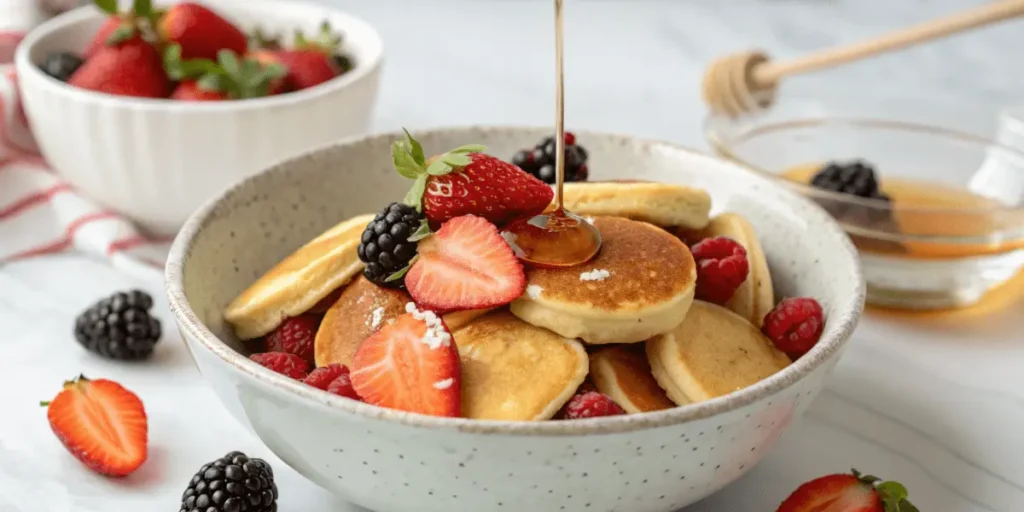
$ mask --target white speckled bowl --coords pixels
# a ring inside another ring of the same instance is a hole
[[[821,300],[828,316],[822,340],[808,355],[769,379],[724,397],[662,412],[570,422],[521,423],[439,418],[388,410],[323,393],[257,365],[238,352],[239,345],[220,316],[225,305],[268,268],[302,244],[346,217],[377,210],[387,202],[403,196],[410,183],[391,169],[389,146],[395,135],[377,135],[320,150],[283,163],[232,188],[194,214],[175,240],[166,271],[171,308],[198,367],[227,408],[279,457],[306,477],[348,500],[378,512],[523,511],[672,511],[701,499],[732,482],[754,466],[821,389],[863,311],[864,287],[855,251],[845,235],[827,214],[800,196],[735,165],[668,144],[604,134],[580,133],[577,139],[590,150],[592,179],[634,178],[699,185],[711,193],[716,211],[729,210],[744,214],[759,231],[780,296],[809,295]],[[467,143],[486,143],[491,154],[505,156],[542,138],[547,130],[515,128],[457,128],[415,133],[429,154]]]

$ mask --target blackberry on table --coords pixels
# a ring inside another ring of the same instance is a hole
[[[820,189],[852,195],[864,198],[889,201],[889,197],[882,193],[873,167],[868,163],[859,160],[847,163],[831,162],[825,166],[814,175],[811,181],[811,185]]]
[[[159,320],[150,316],[149,311],[153,304],[152,298],[144,292],[137,290],[127,292],[119,292],[99,301],[77,317],[74,330],[76,340],[88,350],[110,359],[121,360],[139,360],[149,357],[161,336],[161,325]]]
[[[44,73],[54,78],[63,82],[67,82],[70,78],[84,62],[82,58],[70,52],[59,52],[48,55],[40,67]]]
[[[378,285],[399,288],[404,287],[404,272],[417,253],[418,233],[425,233],[424,215],[411,206],[400,203],[391,203],[377,214],[363,231],[358,249],[358,256],[366,265],[363,271],[365,277]],[[397,274],[398,278],[391,278]]]
[[[180,512],[277,512],[278,491],[271,466],[262,459],[250,458],[241,452],[233,451],[218,459],[201,467],[191,480],[182,497]]]
[[[555,158],[557,150],[555,138],[551,136],[540,141],[536,146],[518,151],[513,156],[510,162],[545,182],[552,184],[556,183]],[[565,137],[565,178],[566,182],[586,181],[588,177],[587,159],[588,155],[585,149],[576,143],[574,134],[566,132]]]

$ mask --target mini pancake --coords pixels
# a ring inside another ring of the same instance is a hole
[[[528,268],[526,293],[510,305],[512,313],[528,323],[549,329],[565,337],[578,338],[589,344],[628,343],[642,342],[657,334],[671,330],[682,321],[693,298],[696,280],[695,263],[688,249],[679,239],[662,229],[647,223],[614,217],[598,217],[593,222],[601,233],[603,241],[600,251],[592,260],[584,265],[560,268]]]
[[[399,316],[405,313],[406,304],[413,301],[406,291],[380,287],[361,275],[342,291],[338,299],[325,313],[315,339],[315,360],[318,367],[336,363],[348,366],[362,342],[379,329],[394,322]],[[450,313],[442,318],[450,330],[458,329],[474,318],[484,314],[489,310],[472,310]]]
[[[726,304],[727,308],[744,317],[756,326],[761,326],[764,317],[774,306],[774,293],[771,277],[765,255],[753,226],[744,218],[738,214],[726,212],[714,217],[704,229],[696,231],[677,229],[677,235],[691,245],[705,238],[721,236],[730,238],[741,244],[747,252],[749,267],[748,277]]]
[[[608,396],[630,414],[661,410],[675,407],[675,403],[670,400],[653,376],[642,344],[614,345],[598,348],[590,353],[590,378],[598,391]]]
[[[367,214],[351,218],[335,226],[300,248],[276,265],[243,292],[226,307],[224,317],[234,327],[235,333],[240,339],[250,339],[265,335],[274,329],[286,318],[293,317],[308,311],[322,299],[349,281],[361,271],[364,265],[358,258],[357,249],[363,230],[375,215]]]
[[[790,364],[788,357],[776,349],[766,337],[746,319],[720,306],[697,300],[691,306],[684,322],[674,329],[647,342],[646,351],[653,375],[672,401],[680,405],[707,400],[733,392],[753,384],[776,373]]]
[[[711,199],[706,191],[689,186],[650,182],[575,182],[563,184],[564,207],[571,212],[585,216],[613,216],[648,222],[660,226],[681,226],[693,229],[703,228],[709,221]]]
[[[473,321],[453,334],[459,350],[462,369],[462,413],[466,418],[520,421],[546,420],[552,418],[572,396],[586,377],[588,370],[588,357],[583,347],[577,340],[564,338],[550,331],[527,324],[505,311],[496,311]]]

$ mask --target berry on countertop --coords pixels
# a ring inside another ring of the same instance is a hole
[[[897,482],[885,481],[873,476],[861,474],[853,469],[851,474],[834,474],[821,477],[803,484],[781,503],[776,512],[820,512],[824,511],[845,512],[918,512],[918,509],[907,500],[908,493],[906,488]]]
[[[847,163],[831,162],[818,171],[811,179],[811,185],[820,189],[852,195],[864,198],[890,201],[889,197],[882,193],[873,166],[863,161],[854,161]]]
[[[78,68],[68,81],[70,85],[85,89],[109,94],[125,96],[161,98],[166,97],[170,92],[171,84],[164,70],[160,54],[154,47],[138,38],[123,42],[116,46],[102,46]]]
[[[824,325],[823,310],[820,304],[813,298],[800,297],[783,299],[764,318],[761,330],[774,344],[778,349],[786,353],[795,360],[810,350],[818,341],[822,333]]]
[[[57,52],[47,56],[41,66],[42,71],[46,74],[62,82],[67,82],[74,73],[84,62],[82,58],[70,52]]]
[[[551,202],[555,194],[550,186],[511,164],[483,153],[487,149],[480,145],[466,145],[452,150],[426,161],[422,146],[406,131],[404,140],[396,141],[392,146],[393,164],[400,175],[416,181],[403,201],[424,212],[433,230],[450,219],[469,214],[478,215],[498,226],[518,217],[541,213]]]
[[[364,341],[353,358],[350,378],[355,391],[367,403],[389,408],[437,416],[459,417],[461,409],[461,372],[458,352],[449,330],[440,317],[431,311],[420,311],[412,302],[406,305],[407,313],[397,318],[395,322],[379,330]]]
[[[356,392],[352,384],[350,375],[347,371],[345,374],[339,376],[328,385],[327,391],[332,394],[356,400],[361,400],[361,398]]]
[[[150,316],[149,311],[153,304],[152,298],[144,292],[137,290],[127,292],[119,292],[97,302],[76,318],[74,330],[75,339],[88,350],[107,358],[118,360],[140,360],[149,357],[161,336],[161,325],[159,320]]]
[[[256,98],[268,96],[283,91],[281,82],[286,72],[283,66],[273,62],[265,63],[254,57],[247,56],[242,59],[228,49],[218,52],[216,61],[205,59],[196,59],[182,60],[182,46],[172,43],[164,50],[163,65],[169,78],[181,81],[171,95],[172,99],[191,101],[208,101]]]
[[[565,406],[560,418],[568,420],[579,419],[592,418],[625,414],[625,411],[609,397],[596,391],[587,391],[577,394],[572,397]]]
[[[233,451],[220,458],[201,467],[192,478],[182,496],[179,512],[277,512],[278,491],[271,466],[264,460],[257,458],[250,458],[242,452]]]
[[[327,366],[316,368],[309,373],[302,382],[308,385],[326,391],[328,387],[334,380],[343,375],[349,375],[349,369],[345,366],[337,363],[333,363]]]
[[[193,2],[182,2],[170,6],[157,22],[156,29],[163,41],[180,45],[182,59],[217,59],[220,50],[227,50],[237,55],[243,55],[248,47],[248,37],[235,25],[207,7]]]
[[[697,281],[695,298],[723,306],[733,295],[738,287],[746,280],[749,270],[749,264],[746,252],[742,245],[730,238],[721,236],[703,240],[692,246],[691,251],[697,266]]]
[[[309,365],[306,360],[296,355],[280,352],[267,352],[249,355],[249,359],[271,370],[297,380],[303,380],[307,375]]]
[[[95,5],[102,11],[108,15],[107,19],[95,34],[83,53],[83,58],[87,60],[93,57],[100,48],[107,46],[115,46],[126,41],[137,39],[147,39],[151,42],[155,42],[155,36],[150,32],[159,14],[158,10],[153,10],[151,0],[134,0],[131,9],[126,12],[119,12],[117,0],[94,0]]]
[[[443,312],[487,308],[507,304],[524,294],[526,282],[523,266],[493,224],[472,214],[448,220],[439,231],[419,244],[419,256],[405,276],[406,286],[415,303],[426,308]]]
[[[319,327],[320,318],[314,315],[305,314],[285,319],[277,328],[265,337],[266,352],[281,352],[298,356],[311,364],[314,359],[316,333]]]
[[[52,430],[67,450],[93,471],[104,475],[117,477],[126,476],[141,466],[147,458],[148,426],[146,413],[142,402],[135,394],[115,382],[104,379],[89,380],[82,375],[74,380],[65,382],[62,390],[51,402],[40,402],[44,406],[48,406],[47,417]]]
[[[377,285],[404,288],[404,277],[417,253],[417,243],[430,234],[424,215],[411,206],[400,203],[391,203],[378,213],[363,231],[357,251],[359,259],[365,263],[363,275]]]
[[[555,158],[557,151],[556,142],[554,136],[549,136],[532,148],[524,149],[515,153],[512,158],[512,163],[546,183],[553,184],[557,181],[555,166]],[[565,132],[565,182],[587,181],[589,172],[586,164],[588,157],[587,153],[583,147],[576,144],[575,134]]]

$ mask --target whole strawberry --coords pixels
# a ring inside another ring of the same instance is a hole
[[[447,220],[466,215],[477,215],[499,226],[515,218],[540,213],[551,203],[554,193],[551,187],[515,166],[485,153],[486,147],[479,145],[465,145],[440,155],[427,162],[421,145],[406,131],[404,140],[396,141],[392,147],[393,163],[400,175],[416,181],[405,198],[405,203],[414,206],[425,214],[432,228],[436,229]]]
[[[156,49],[141,39],[136,38],[121,43],[115,46],[101,46],[94,55],[83,63],[67,82],[71,85],[90,90],[114,95],[159,98],[166,97],[170,91],[170,82],[163,68],[161,56]]]
[[[778,507],[777,512],[918,512],[918,509],[907,500],[907,490],[902,484],[890,481],[882,482],[879,478],[868,475],[861,475],[857,470],[852,470],[851,474],[836,474],[824,476],[803,484],[796,490]]]
[[[285,69],[276,63],[265,63],[253,57],[240,58],[230,50],[219,50],[216,62],[208,59],[182,59],[182,45],[173,44],[164,49],[163,62],[166,73],[171,79],[180,81],[171,95],[171,99],[190,101],[210,101],[264,97],[275,93],[276,84],[285,76]]]
[[[95,0],[95,5],[109,16],[91,40],[83,54],[83,59],[89,59],[101,48],[107,46],[115,46],[125,41],[137,38],[144,39],[150,36],[152,25],[158,14],[152,7],[150,0],[134,0],[132,7],[129,11],[119,12],[117,0]]]
[[[156,29],[162,39],[167,42],[180,44],[181,48],[181,58],[186,59],[216,59],[219,51],[228,50],[237,55],[243,55],[248,47],[248,37],[239,28],[210,9],[197,3],[183,2],[171,6],[159,19]]]

